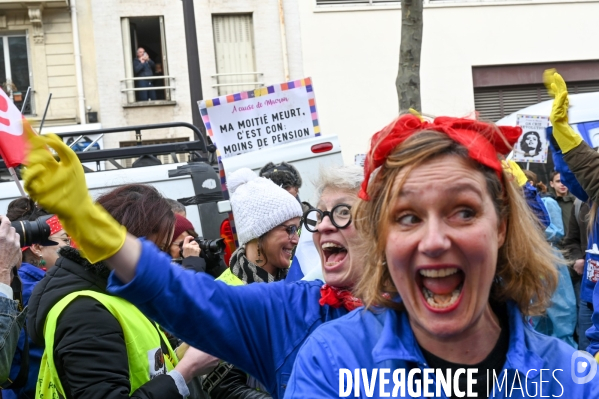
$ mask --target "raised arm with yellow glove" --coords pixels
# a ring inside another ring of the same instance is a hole
[[[28,131],[27,136],[30,146],[30,150],[26,161],[27,167],[23,174],[26,190],[33,199],[49,212],[57,215],[68,234],[72,236],[87,259],[92,263],[96,263],[112,256],[122,247],[126,236],[126,229],[117,222],[104,208],[94,203],[88,192],[83,168],[76,154],[57,135],[38,136]],[[61,161],[56,160],[46,146],[50,147],[55,150]]]
[[[549,69],[544,72],[543,77],[544,82],[550,96],[554,98],[552,109],[550,116],[550,120],[553,126],[553,136],[564,154],[576,147],[582,142],[582,137],[575,132],[570,126],[568,122],[568,110],[569,104],[568,93],[566,84],[560,74],[554,69]]]
[[[503,169],[514,177],[517,183],[520,187],[524,186],[528,180],[526,176],[520,167],[515,161],[511,160],[503,160],[502,163]]]

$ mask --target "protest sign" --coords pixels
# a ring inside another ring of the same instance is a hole
[[[198,102],[201,114],[208,133],[217,147],[219,155],[223,158],[284,144],[294,141],[310,138],[320,135],[320,131],[311,79],[307,78],[299,80],[270,86],[246,92],[223,96]]]
[[[548,144],[545,130],[549,125],[549,118],[545,116],[521,115],[517,115],[517,125],[521,127],[523,131],[514,148],[514,161],[519,162],[547,163]]]
[[[356,154],[354,158],[354,164],[357,166],[363,167],[365,162],[366,156],[366,154]]]

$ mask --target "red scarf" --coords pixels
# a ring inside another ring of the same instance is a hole
[[[322,306],[326,304],[336,309],[342,306],[348,311],[352,311],[357,308],[363,306],[363,304],[361,300],[353,296],[350,290],[333,287],[326,284],[321,287],[321,297],[318,303]]]
[[[378,167],[382,166],[393,149],[418,132],[425,130],[430,130],[446,134],[453,140],[461,144],[468,149],[469,156],[478,162],[495,170],[500,180],[502,175],[502,166],[497,154],[506,155],[522,133],[522,129],[518,127],[498,126],[480,121],[448,117],[438,117],[432,122],[421,121],[418,117],[410,114],[401,116],[373,136],[371,142],[371,147],[364,164],[365,177],[358,197],[366,201],[370,200],[367,190],[371,175]]]

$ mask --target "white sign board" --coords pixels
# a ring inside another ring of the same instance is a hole
[[[365,162],[366,156],[366,154],[356,154],[354,158],[354,164],[357,166],[363,167]]]
[[[514,148],[514,156],[513,160],[517,162],[547,163],[548,144],[545,130],[549,125],[549,118],[546,116],[522,115],[517,115],[517,125],[521,127],[523,131],[522,135],[518,140]]]
[[[198,103],[202,117],[208,133],[217,147],[219,155],[224,158],[275,146],[320,135],[320,131],[311,80],[308,78],[299,80],[265,87],[251,91],[222,96],[214,99],[201,101]]]

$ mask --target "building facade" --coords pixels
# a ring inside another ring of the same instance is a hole
[[[182,2],[178,0],[80,0],[12,1],[0,0],[0,84],[21,107],[28,87],[34,89],[24,112],[36,124],[42,118],[50,92],[52,96],[43,131],[65,132],[88,129],[93,140],[93,129],[182,121],[191,122],[195,104],[191,104]],[[366,153],[370,136],[393,119],[399,113],[395,81],[397,75],[401,29],[401,12],[399,0],[195,0],[194,4],[203,96],[207,98],[310,76],[314,85],[322,135],[339,135],[346,163],[352,163],[356,154]],[[478,111],[483,119],[496,120],[523,107],[546,99],[540,75],[545,67],[558,66],[574,92],[599,91],[599,25],[595,23],[599,8],[598,0],[479,0],[425,0],[421,76],[422,109],[426,114],[466,116]],[[173,128],[144,133],[142,140],[148,144],[192,139],[190,130]],[[134,146],[136,138],[132,132],[105,136],[100,144],[105,147]],[[151,76],[142,77],[136,72],[139,47],[153,63]]]
[[[81,0],[13,1],[0,0],[0,35],[11,52],[3,58],[18,66],[4,73],[0,62],[0,78],[4,85],[16,85],[13,89],[5,87],[17,105],[21,106],[28,87],[33,89],[25,114],[35,127],[39,124],[50,92],[52,96],[42,132],[63,132],[89,130],[89,141],[96,138],[94,129],[172,122],[192,122],[192,108],[197,104],[191,104],[182,2],[178,0]],[[244,90],[251,90],[272,82],[282,82],[291,77],[304,75],[299,24],[299,8],[295,0],[225,0],[217,2],[202,0],[194,2],[203,96],[209,98]],[[143,132],[143,143],[159,143],[192,140],[193,132],[183,128],[170,128]],[[107,148],[135,145],[135,132],[105,135],[99,142],[100,146]],[[151,61],[140,62],[139,51]],[[160,157],[163,161],[170,162],[169,157]]]
[[[599,12],[599,1],[540,0],[526,1],[510,0],[500,1],[424,0],[424,27],[421,66],[421,95],[423,112],[433,115],[469,116],[476,110],[485,119],[494,120],[547,98],[542,85],[541,73],[546,67],[555,66],[562,71],[573,92],[599,91],[599,25],[594,22]],[[398,66],[401,29],[401,11],[399,1],[359,0],[311,0],[299,2],[305,74],[313,77],[322,134],[339,134],[346,163],[353,162],[355,154],[366,153],[370,136],[398,116],[398,103],[395,82]]]

